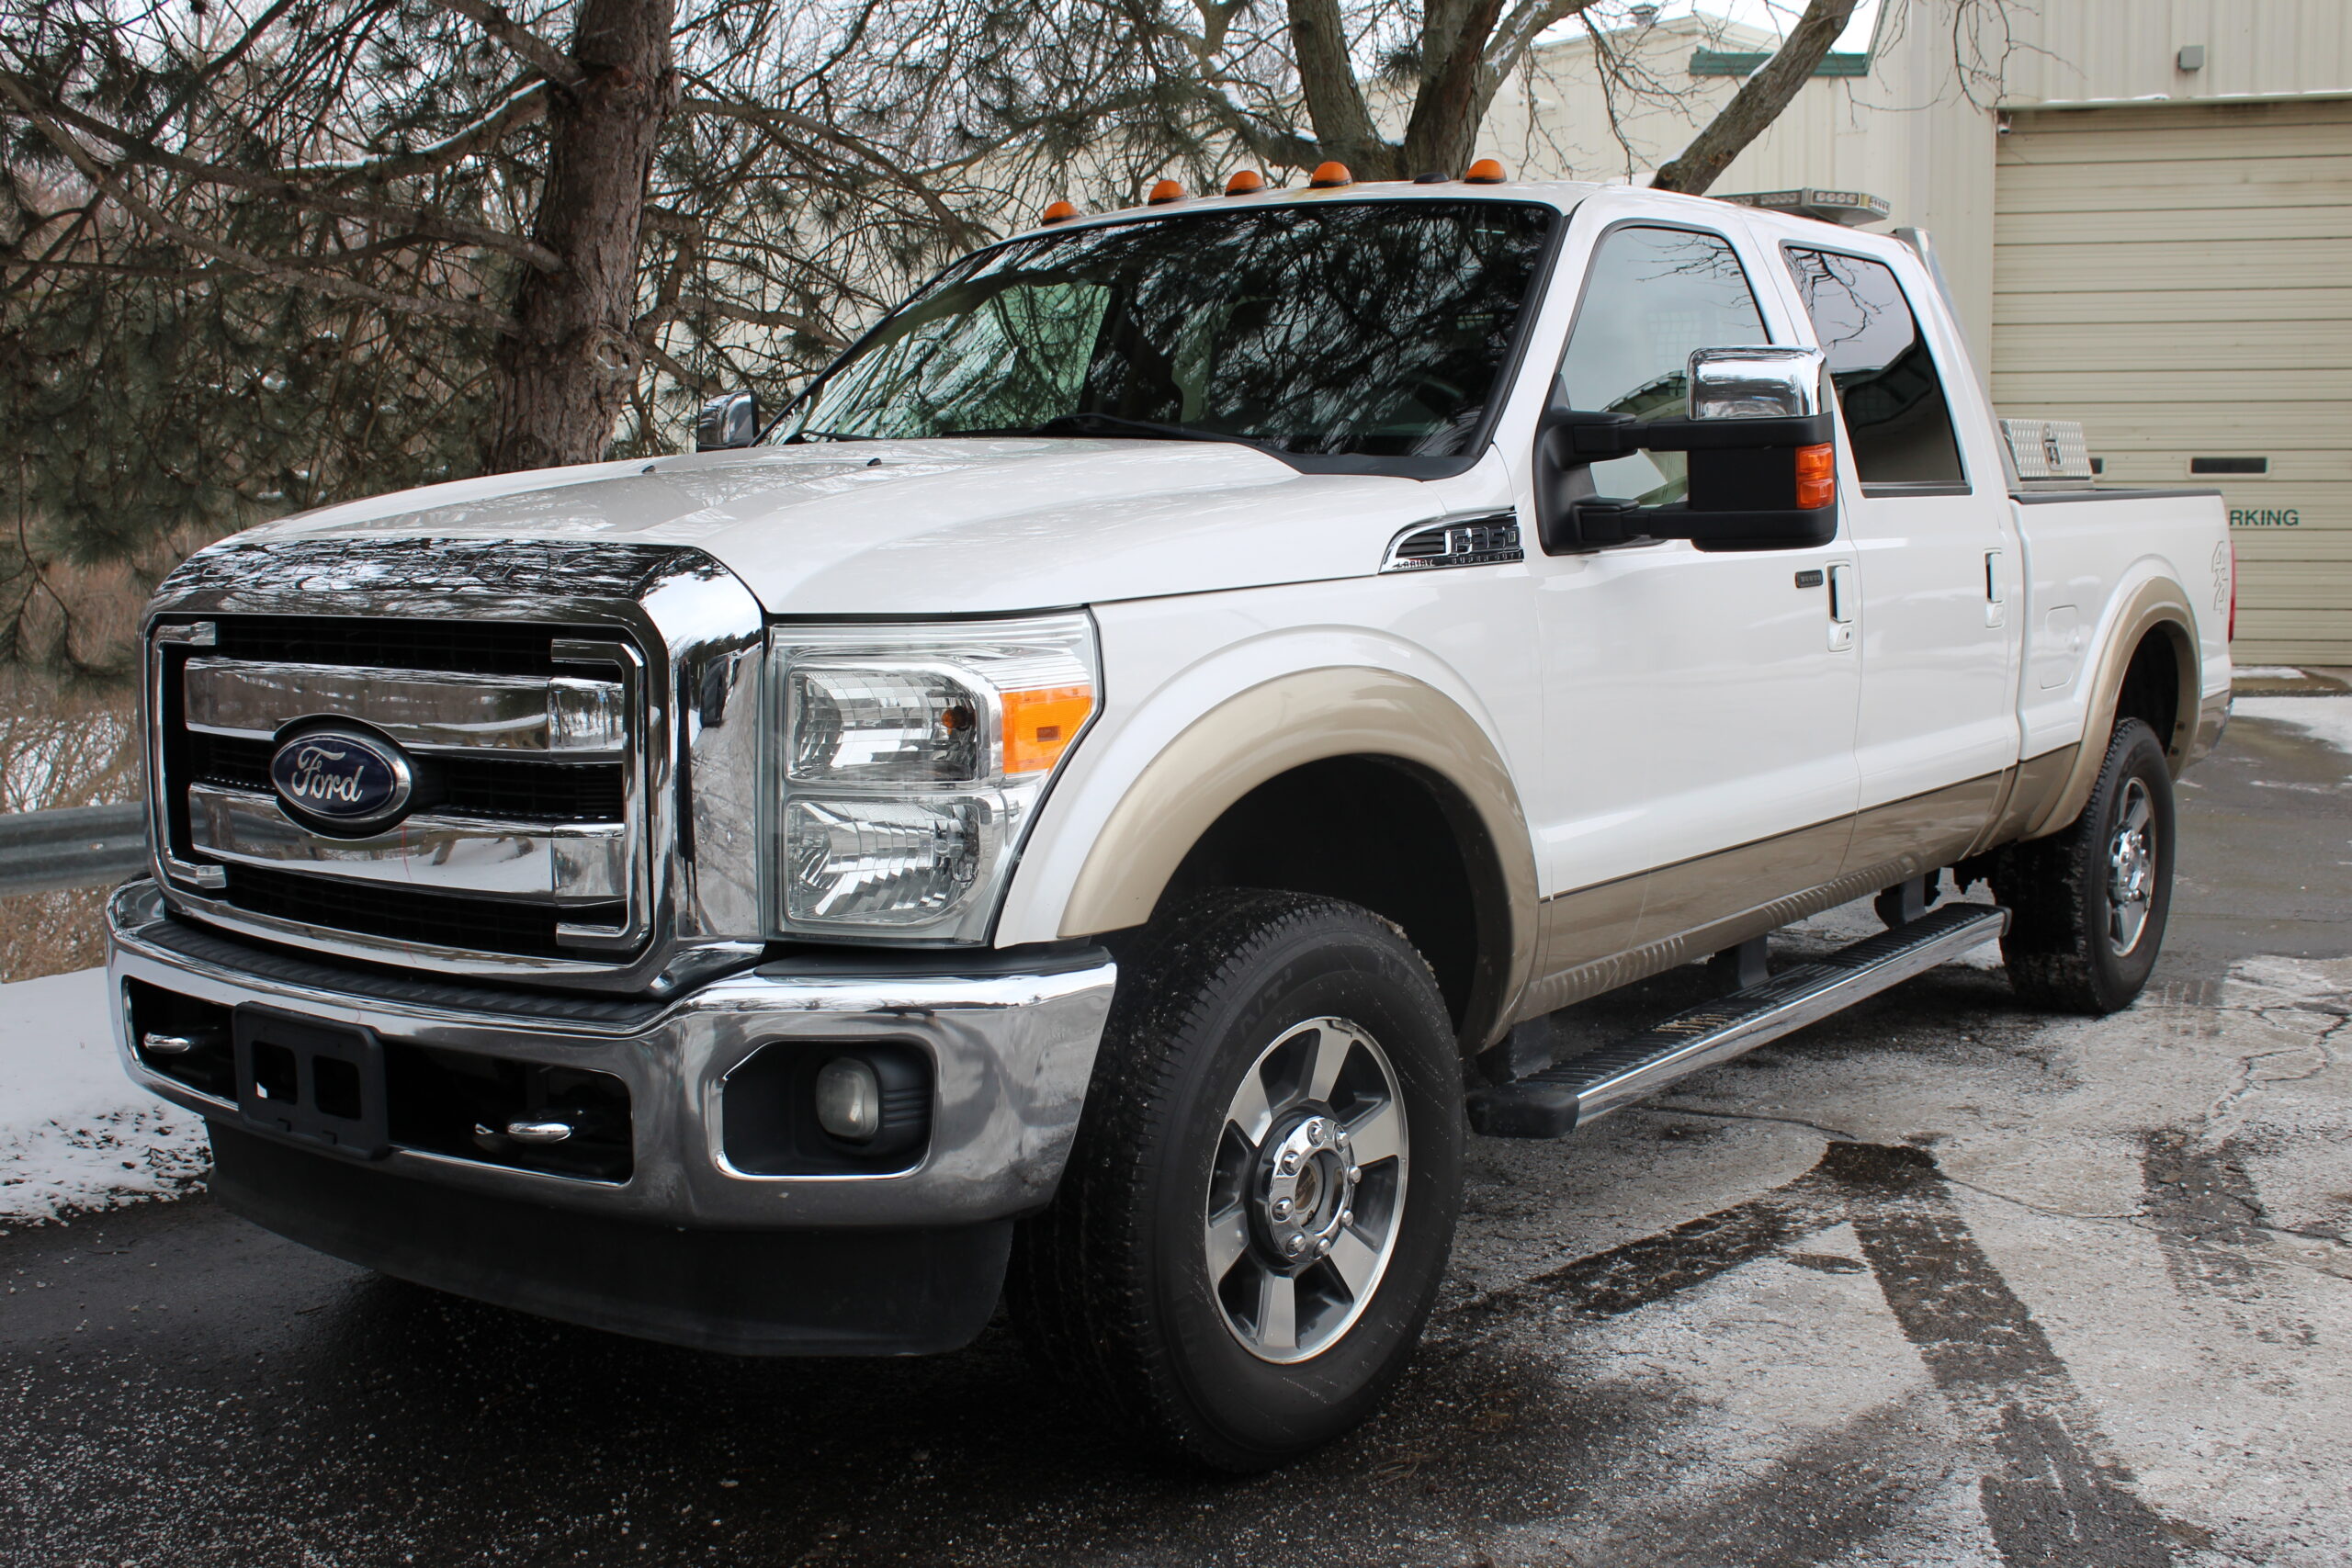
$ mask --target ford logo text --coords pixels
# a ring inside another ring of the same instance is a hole
[[[365,827],[392,817],[407,804],[413,784],[407,758],[388,743],[337,729],[305,733],[281,744],[273,756],[270,766],[271,783],[283,802],[297,812],[342,826]]]

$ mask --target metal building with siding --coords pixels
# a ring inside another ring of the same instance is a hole
[[[1720,194],[1812,186],[1866,190],[1891,201],[1890,223],[1930,230],[1975,353],[2004,415],[2081,419],[2107,482],[2220,488],[2231,509],[2241,569],[2239,662],[2352,665],[2352,6],[2344,0],[2051,0],[2004,8],[2005,31],[1956,62],[1951,0],[1886,0],[1866,58],[1821,75],[1713,187]],[[1770,48],[1770,39],[1732,26],[1683,19],[1623,40],[1649,70],[1688,85],[1689,105],[1638,107],[1611,124],[1592,87],[1589,45],[1577,40],[1541,51],[1527,78],[1498,99],[1489,138],[1532,173],[1592,177],[1634,175],[1668,158],[1739,84],[1721,73],[1729,51]]]

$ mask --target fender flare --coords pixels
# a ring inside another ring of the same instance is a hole
[[[2199,726],[2202,701],[2201,672],[2194,611],[2182,586],[2167,578],[2154,578],[2140,584],[2125,600],[2101,648],[2090,683],[2082,739],[2064,781],[2031,818],[2021,837],[2030,840],[2063,829],[2078,817],[2086,804],[2104,761],[2124,678],[2133,655],[2151,632],[2168,636],[2173,642],[2179,689],[2173,735],[2162,737],[2169,766],[2176,778],[2187,765]]]
[[[1510,771],[1487,733],[1453,700],[1421,681],[1383,670],[1342,667],[1303,671],[1277,677],[1229,696],[1187,726],[1130,782],[1091,847],[1061,914],[1060,936],[1088,938],[1147,922],[1184,857],[1224,814],[1258,786],[1306,763],[1347,756],[1382,757],[1403,762],[1434,784],[1471,863],[1468,869],[1483,923],[1490,914],[1510,935],[1507,944],[1482,943],[1480,969],[1462,1030],[1464,1044],[1475,1051],[1500,1035],[1535,967],[1539,894],[1532,842]]]

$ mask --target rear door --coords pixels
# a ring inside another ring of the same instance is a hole
[[[2003,470],[1985,446],[1991,428],[1960,350],[1930,299],[1912,297],[1932,288],[1917,270],[1834,246],[1785,243],[1781,251],[1814,337],[1826,355],[1840,412],[1839,488],[1860,582],[1860,698],[1856,744],[1861,810],[1847,869],[1857,873],[1910,853],[1968,841],[1994,809],[2006,770],[2017,761],[2015,582],[2021,581]]]

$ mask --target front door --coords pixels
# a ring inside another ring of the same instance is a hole
[[[1853,740],[1860,680],[1850,631],[1833,617],[1833,592],[1851,581],[1854,549],[1843,532],[1826,547],[1754,552],[1702,551],[1683,540],[1631,545],[1536,559],[1539,622],[1546,694],[1548,774],[1533,795],[1547,896],[1545,971],[1557,976],[1613,953],[1695,932],[1838,876],[1858,795]],[[1758,260],[1730,231],[1636,222],[1609,228],[1596,242],[1558,376],[1573,407],[1648,415],[1682,412],[1692,350],[1797,341],[1780,290],[1754,287]],[[1687,490],[1682,457],[1660,452],[1600,462],[1591,471],[1597,495],[1657,503],[1678,500]]]

